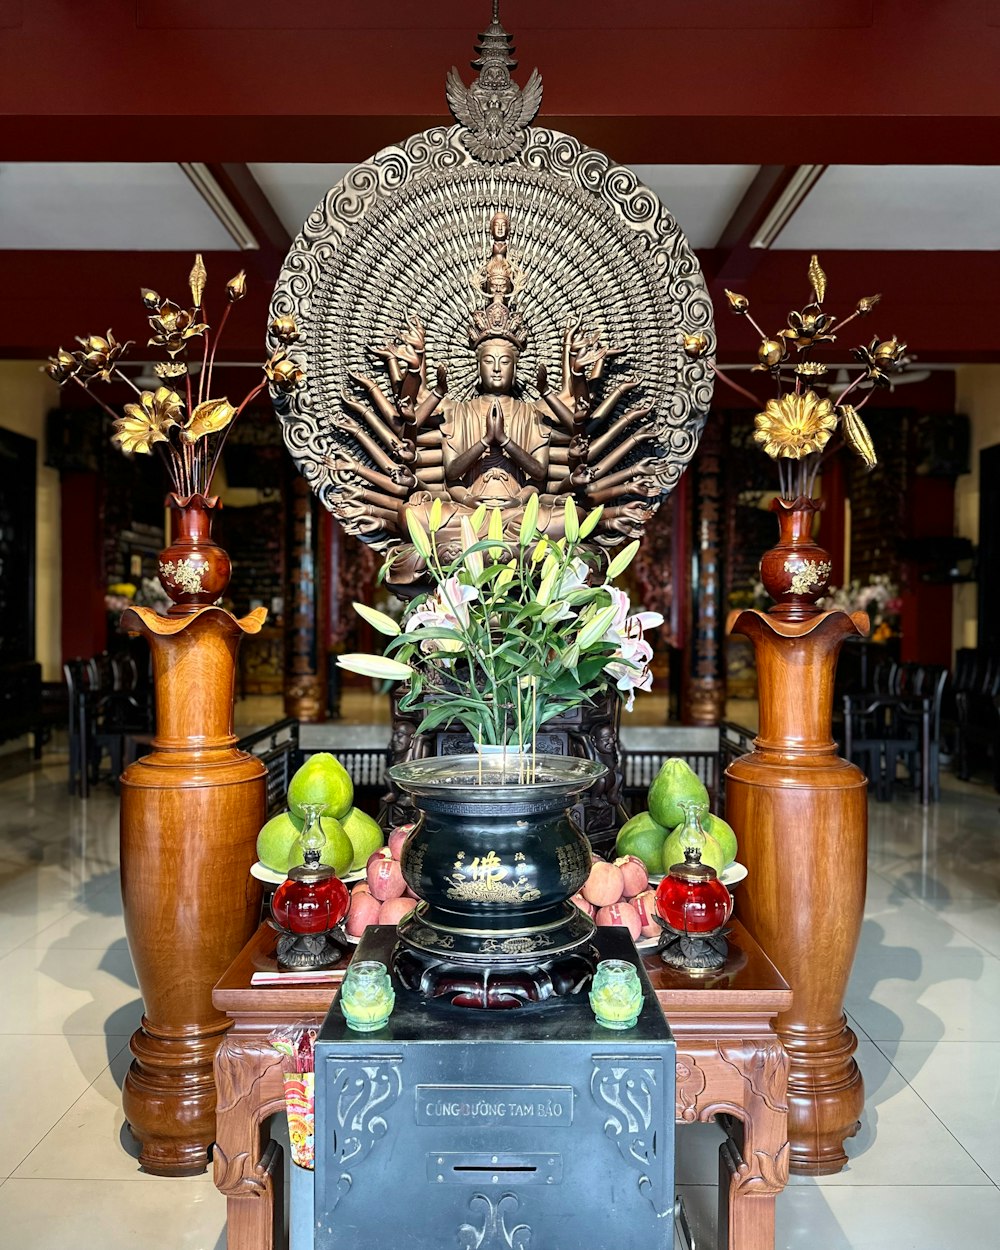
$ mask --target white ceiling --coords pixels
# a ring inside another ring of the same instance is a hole
[[[233,239],[178,165],[170,163],[0,163],[0,249],[117,250],[237,250]],[[842,166],[827,169],[772,245],[776,249],[824,250],[1000,250],[1000,166]],[[754,165],[645,165],[634,167],[640,179],[661,197],[696,248],[713,248],[759,168]],[[325,194],[351,168],[348,164],[260,163],[249,167],[292,237]]]
[[[828,167],[771,247],[776,249],[819,250],[1000,250],[1000,166],[874,166],[842,165]]]
[[[24,162],[0,164],[0,249],[53,250],[236,250],[234,241],[176,163]]]

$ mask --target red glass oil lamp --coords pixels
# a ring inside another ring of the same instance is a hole
[[[349,892],[331,866],[322,864],[321,859],[326,840],[321,821],[323,806],[304,806],[304,825],[296,844],[302,852],[303,863],[291,869],[286,880],[275,890],[271,903],[272,924],[281,932],[277,945],[277,963],[280,968],[299,971],[327,969],[339,963],[348,945],[341,926],[349,906]]]
[[[722,931],[733,910],[733,898],[712,867],[701,862],[701,851],[697,845],[685,848],[683,863],[672,866],[657,888],[656,904],[664,934],[659,951],[663,962],[693,973],[715,971],[725,963],[728,947]]]

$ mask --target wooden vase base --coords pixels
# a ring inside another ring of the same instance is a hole
[[[224,1018],[213,1032],[196,1036],[158,1036],[144,1017],[142,1026],[133,1035],[129,1045],[134,1058],[123,1085],[123,1106],[129,1130],[141,1147],[139,1161],[144,1170],[154,1175],[178,1177],[201,1174],[207,1169],[216,1131],[216,1090],[213,1071],[214,1055],[229,1023]]]
[[[790,1171],[797,1175],[815,1176],[830,1175],[841,1171],[848,1161],[843,1142],[857,1133],[864,1104],[864,1086],[862,1074],[853,1056],[858,1040],[845,1021],[839,1030],[825,1037],[814,1035],[807,1039],[782,1033],[779,1026],[779,1034],[789,1054],[788,1104],[789,1109]]]

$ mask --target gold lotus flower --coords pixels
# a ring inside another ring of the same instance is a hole
[[[823,449],[837,425],[837,417],[832,403],[828,398],[820,399],[811,389],[799,395],[787,394],[778,399],[769,400],[764,411],[755,417],[755,441],[762,445],[766,454],[775,459],[782,457],[797,460]]]
[[[196,322],[196,309],[185,311],[168,299],[161,304],[156,315],[149,318],[150,326],[155,332],[153,337],[149,339],[149,345],[162,345],[172,357],[183,350],[189,338],[202,335],[208,328],[207,324]]]
[[[118,360],[128,345],[117,343],[110,328],[105,336],[91,335],[77,339],[83,348],[82,352],[75,353],[78,366],[77,375],[85,380],[96,379],[108,382]]]
[[[689,334],[684,336],[683,341],[683,348],[686,354],[691,358],[696,359],[705,353],[709,345],[709,341],[707,336],[700,332]]]
[[[159,362],[153,365],[155,374],[162,379],[184,376],[188,371],[186,363],[170,361],[171,362]]]
[[[737,315],[741,315],[747,312],[749,306],[749,302],[746,296],[733,292],[728,289],[724,289],[731,311]]]
[[[159,294],[156,291],[149,288],[141,288],[141,298],[144,305],[149,311],[158,311],[161,301]]]
[[[866,426],[852,405],[846,404],[839,408],[841,428],[845,441],[861,457],[869,471],[877,465],[877,458],[871,438]]]
[[[826,375],[828,371],[828,367],[822,363],[811,361],[806,361],[800,363],[794,367],[793,372],[800,377],[820,377]]]
[[[878,293],[872,296],[859,299],[856,305],[856,313],[861,316],[864,316],[871,312],[881,299],[881,294]]]
[[[852,349],[852,354],[866,369],[866,378],[878,386],[886,387],[892,384],[888,371],[897,369],[900,365],[906,349],[906,343],[901,343],[893,336],[891,340],[881,341],[875,336],[867,347],[862,346]]]
[[[227,297],[231,303],[235,303],[242,299],[246,291],[246,275],[244,270],[242,270],[227,282],[226,287]]]
[[[835,341],[835,336],[827,332],[836,320],[833,316],[819,311],[812,312],[807,309],[802,312],[791,311],[788,317],[789,327],[778,332],[781,337],[794,344],[800,351],[820,343]]]
[[[280,352],[265,364],[264,369],[267,376],[278,391],[283,392],[290,392],[304,380],[305,372],[295,361]]]
[[[235,415],[236,411],[226,398],[205,400],[194,409],[189,424],[181,431],[181,437],[187,442],[192,443],[209,434],[219,432],[229,425]]]
[[[782,341],[770,339],[764,339],[758,349],[758,364],[754,366],[752,371],[760,371],[767,372],[778,367],[787,355],[787,345]]]
[[[277,340],[287,345],[297,341],[301,335],[294,317],[290,315],[285,315],[277,318],[271,323],[271,332]]]
[[[56,355],[48,358],[47,363],[41,369],[54,381],[61,386],[73,376],[78,368],[79,362],[76,355],[60,347]]]
[[[142,392],[139,403],[125,404],[125,416],[114,421],[115,431],[111,441],[127,453],[150,454],[154,444],[168,441],[166,430],[179,424],[183,409],[183,402],[178,394],[166,387],[160,387],[155,393],[148,391]]]

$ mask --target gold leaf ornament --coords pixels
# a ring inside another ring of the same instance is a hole
[[[243,269],[227,282],[226,287],[227,297],[231,303],[235,303],[242,299],[246,292],[246,272]]]
[[[189,285],[193,302],[196,308],[201,306],[207,279],[207,271],[201,254],[197,252],[194,263],[189,275]]]
[[[181,436],[186,442],[193,443],[204,436],[218,432],[226,428],[234,418],[236,410],[226,398],[206,400],[196,407],[186,428],[182,429]]]
[[[838,410],[841,422],[841,430],[845,440],[863,461],[869,471],[877,466],[877,458],[872,440],[866,426],[854,407],[845,403]]]
[[[809,265],[808,272],[809,281],[817,304],[821,304],[826,296],[827,278],[818,260],[818,255],[812,254]]]

